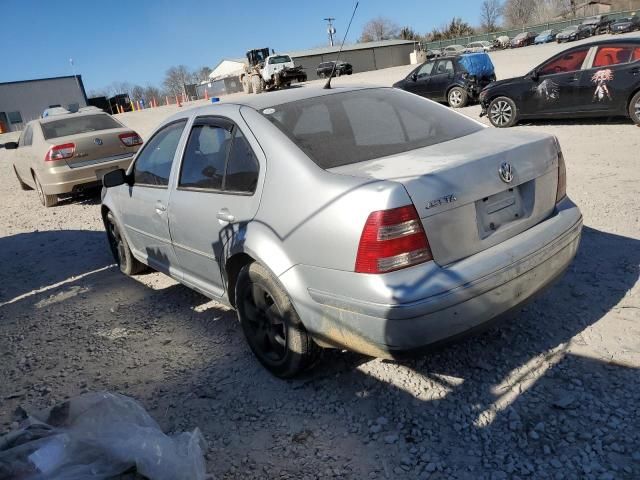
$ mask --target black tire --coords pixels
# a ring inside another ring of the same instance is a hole
[[[19,175],[17,171],[14,166],[14,172],[18,181],[19,185],[21,190],[25,191],[32,190],[32,187],[23,182]]]
[[[487,112],[489,120],[494,127],[501,128],[507,128],[516,124],[518,119],[518,112],[517,107],[514,101],[508,97],[497,97],[490,102]]]
[[[112,212],[108,212],[105,218],[105,227],[108,241],[111,252],[122,273],[129,276],[141,273],[148,269],[146,265],[136,259],[133,255],[124,236],[123,236]]]
[[[447,100],[449,105],[453,108],[462,108],[467,105],[469,100],[467,90],[457,86],[450,89],[447,95]]]
[[[48,208],[57,205],[59,200],[57,195],[49,195],[45,193],[36,175],[34,173],[34,180],[39,199],[42,205]]]
[[[263,89],[263,85],[262,80],[258,75],[252,75],[251,78],[251,86],[254,93],[258,94],[262,93]]]
[[[628,111],[631,119],[636,125],[640,126],[640,92],[638,90],[632,98],[629,104]]]
[[[236,306],[238,317],[249,346],[262,365],[274,375],[281,378],[292,377],[311,367],[321,350],[312,339],[304,327],[287,294],[278,282],[265,267],[255,262],[244,266],[239,274],[235,289]]]

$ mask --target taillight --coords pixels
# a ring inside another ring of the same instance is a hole
[[[427,238],[418,215],[413,205],[409,205],[398,208],[370,213],[365,225],[361,237],[358,249],[355,267],[356,273],[385,273],[428,261],[433,259]]]
[[[556,199],[556,203],[562,200],[566,195],[566,168],[564,158],[561,150],[558,148],[558,179]]]
[[[61,160],[73,157],[75,150],[75,143],[66,143],[68,144],[56,145],[51,147],[47,152],[45,156],[45,161],[54,161]]]
[[[134,146],[141,145],[143,142],[142,138],[135,132],[130,132],[128,133],[124,133],[119,135],[120,140],[125,146],[130,147]]]

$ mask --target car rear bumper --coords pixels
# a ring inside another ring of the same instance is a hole
[[[374,276],[297,265],[281,276],[281,281],[289,293],[304,324],[320,345],[352,350],[380,357],[392,357],[398,352],[425,347],[472,330],[525,302],[560,276],[575,256],[581,236],[582,218],[579,209],[568,199],[564,199],[550,218],[501,244],[448,266],[435,268],[432,262],[389,274]]]
[[[37,172],[41,184],[45,193],[49,195],[70,193],[92,187],[97,187],[101,185],[101,179],[105,172],[120,168],[126,170],[129,166],[133,158],[134,153],[126,156],[112,160],[102,161],[94,161],[84,166],[80,166],[72,168],[67,165],[62,165],[46,168]]]

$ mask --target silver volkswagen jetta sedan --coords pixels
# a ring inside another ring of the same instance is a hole
[[[565,194],[565,165],[557,139],[546,134],[488,128],[439,104],[399,90],[387,88],[323,88],[305,87],[187,110],[166,120],[138,153],[127,172],[120,170],[105,175],[102,212],[111,248],[124,274],[135,274],[149,266],[210,297],[234,307],[250,347],[264,366],[280,377],[292,376],[312,363],[321,347],[344,348],[376,356],[393,357],[397,352],[419,348],[471,330],[527,300],[558,277],[572,261],[579,244],[582,222],[580,211]]]

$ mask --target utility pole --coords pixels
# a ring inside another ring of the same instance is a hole
[[[328,17],[323,19],[328,22],[327,31],[329,38],[330,46],[334,47],[334,41],[333,37],[336,33],[336,29],[334,28],[332,22],[336,19],[332,17]]]

